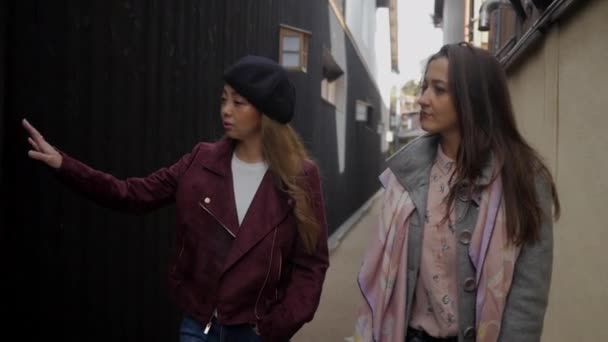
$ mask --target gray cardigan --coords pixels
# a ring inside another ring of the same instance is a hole
[[[552,202],[550,187],[537,181],[536,189],[539,202],[547,218],[543,222],[541,229],[541,240],[537,243],[524,245],[516,262],[513,281],[507,300],[500,333],[499,342],[525,342],[540,341],[548,298],[551,278],[553,253]],[[393,155],[388,161],[388,165],[399,181],[410,194],[416,209],[410,220],[408,248],[407,283],[407,303],[412,303],[420,265],[423,219],[425,217],[430,169],[436,157],[438,136],[428,135],[415,140]],[[468,245],[477,221],[478,207],[476,200],[459,197],[455,204],[456,216],[455,231],[457,243],[459,342],[468,342],[475,341],[475,309],[476,289],[465,286],[465,282],[470,279],[475,279],[475,270],[469,258]],[[478,183],[486,186],[490,182],[491,170],[490,165],[485,165]],[[409,323],[411,315],[411,304],[406,311],[406,319]]]

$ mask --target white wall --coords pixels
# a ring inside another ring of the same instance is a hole
[[[374,80],[377,81],[375,45],[376,21],[376,0],[345,0],[345,17],[346,23],[355,40],[358,47],[369,69],[373,74]],[[388,25],[388,21],[384,24]]]
[[[605,321],[608,311],[608,255],[606,245],[608,241],[608,224],[604,213],[608,199],[608,99],[606,95],[608,43],[608,0],[587,1],[573,17],[551,28],[542,45],[517,68],[509,73],[509,85],[519,126],[526,137],[545,159],[555,177],[562,206],[562,216],[554,228],[554,267],[549,304],[542,341],[608,341],[608,326]]]
[[[336,135],[338,151],[339,172],[343,173],[345,169],[345,155],[346,123],[346,107],[348,78],[346,52],[346,37],[343,29],[334,13],[330,7],[329,14],[331,41],[331,54],[336,62],[345,73],[340,78],[336,80]]]
[[[464,30],[465,4],[464,0],[446,0],[444,3],[443,22],[444,44],[458,43],[464,41]]]

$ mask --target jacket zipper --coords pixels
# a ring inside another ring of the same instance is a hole
[[[277,277],[277,281],[279,281],[281,280],[282,264],[282,254],[280,248],[279,251],[279,268]],[[275,300],[278,300],[278,288],[276,288],[275,291]]]
[[[226,232],[234,238],[236,238],[236,235],[223,224],[211,211],[200,202],[199,201],[199,206],[215,219]],[[208,334],[213,324],[212,322],[213,318],[213,317],[216,313],[216,309],[215,309],[212,314],[210,318],[203,331],[204,335]]]
[[[208,213],[221,225],[223,229],[227,232],[234,238],[236,238],[236,235],[225,226],[212,212],[201,203],[199,201],[199,206]]]
[[[278,230],[278,229],[275,228],[272,244],[270,256],[270,260],[267,273],[263,284],[258,294],[255,305],[254,310],[254,314],[257,320],[260,320],[261,318],[258,314],[258,304],[261,297],[264,289],[266,285],[271,272],[273,256],[274,252],[275,243]]]
[[[209,320],[205,327],[203,331],[204,335],[207,335],[209,332],[212,326],[212,322],[213,318],[214,315],[216,310],[214,310],[214,312],[209,319]]]
[[[280,250],[279,251],[279,266],[277,279],[280,279],[282,270],[282,254]]]

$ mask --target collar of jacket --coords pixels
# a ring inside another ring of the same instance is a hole
[[[393,172],[400,183],[406,189],[411,192],[424,186],[428,185],[430,170],[436,158],[439,139],[439,135],[425,135],[414,140],[397,152],[387,160],[388,167]],[[492,181],[492,169],[493,157],[492,156],[483,167],[481,175],[476,181],[476,185],[486,186]]]
[[[225,271],[237,262],[262,239],[276,228],[287,216],[294,206],[293,200],[276,186],[276,179],[269,169],[264,176],[240,226],[238,225],[233,191],[231,164],[231,160],[235,145],[235,140],[228,138],[223,138],[217,142],[209,145],[210,149],[200,155],[201,167],[223,178],[217,183],[215,192],[222,199],[206,205],[220,223],[233,233],[236,238],[227,257],[224,267]]]
[[[202,157],[202,167],[220,176],[225,177],[231,174],[231,161],[234,150],[236,144],[235,140],[228,138],[223,138],[213,145],[213,149],[211,153],[205,153]]]

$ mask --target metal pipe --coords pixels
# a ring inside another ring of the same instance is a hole
[[[486,0],[481,6],[479,12],[479,31],[490,31],[490,20],[492,12],[496,10],[503,1],[501,0]]]
[[[573,12],[573,9],[578,5],[586,2],[582,0],[555,0],[542,14],[540,18],[538,18],[534,24],[518,41],[514,47],[510,50],[508,54],[501,58],[500,61],[504,68],[508,70],[524,56],[526,51],[528,51],[541,41],[544,36],[544,32],[549,31],[551,26],[560,19],[564,17],[566,12]]]

